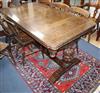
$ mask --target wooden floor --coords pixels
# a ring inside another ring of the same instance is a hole
[[[100,48],[100,37],[98,41],[96,41],[96,33],[95,33],[93,34],[92,34],[91,38],[90,43],[99,48]]]
[[[99,85],[93,93],[100,93],[100,85]],[[100,84],[100,81],[99,82]]]
[[[98,41],[96,41],[96,32],[92,34],[90,40],[90,42],[89,43],[97,47],[98,48],[100,48],[100,37]],[[87,38],[83,38],[86,40],[87,42]]]

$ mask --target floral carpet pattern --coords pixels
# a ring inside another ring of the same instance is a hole
[[[82,61],[77,65],[76,65],[70,69],[71,70],[65,73],[65,74],[60,77],[60,79],[53,84],[48,81],[48,80],[53,73],[58,69],[59,69],[59,64],[58,66],[55,62],[45,55],[45,56],[43,59],[41,52],[34,53],[34,54],[27,57],[26,60],[26,64],[24,66],[18,61],[21,61],[21,52],[17,57],[16,61],[17,63],[16,68],[19,73],[25,81],[30,88],[32,89],[33,93],[89,93],[91,89],[99,83],[97,83],[100,79],[100,61],[95,59],[95,58],[84,52],[80,50],[79,49],[79,54],[74,55]],[[30,52],[28,51],[30,50],[26,48],[26,53]],[[36,50],[35,50],[33,51],[38,51]]]

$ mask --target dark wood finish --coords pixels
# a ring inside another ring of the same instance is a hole
[[[8,7],[11,7],[12,5],[13,0],[8,0],[7,3]],[[2,8],[3,4],[2,0],[0,0],[0,8]]]
[[[0,0],[0,8],[2,8],[2,1]]]
[[[91,7],[92,6],[93,7],[100,8],[100,1],[98,0],[95,2],[93,2],[90,0],[89,3],[87,3],[85,4]]]
[[[88,6],[92,7],[90,6],[95,7],[95,12],[94,10],[93,19],[94,17],[95,19],[97,14],[100,8],[100,2],[99,0],[96,4],[94,3],[90,3],[90,5]],[[100,37],[100,24],[99,26],[100,22],[100,12],[99,15],[97,19],[96,18],[97,27],[97,35],[96,40],[97,42]]]
[[[97,20],[97,34],[96,41],[98,41],[100,37],[100,12]]]
[[[84,0],[80,0],[80,5],[83,5],[84,4]]]
[[[98,29],[97,34],[96,41],[98,41],[100,37],[100,27],[99,30]]]
[[[5,36],[4,30],[3,30],[1,31],[0,32],[0,36]]]
[[[97,26],[97,28],[92,31],[91,32],[89,35],[88,39],[88,43],[90,41],[90,37],[93,32],[97,31],[97,33],[96,42],[98,40],[100,36],[99,25],[98,24],[100,23],[99,19],[100,20],[99,16],[98,18],[97,16],[99,12],[100,6],[100,1],[99,0],[94,2],[93,2],[90,0],[89,1],[88,3],[84,3],[82,0],[83,3],[82,4],[81,3],[82,7],[86,7],[87,6],[89,11],[90,7],[94,7],[95,9],[93,13],[93,16],[92,17],[95,22],[96,22]],[[90,13],[90,15],[91,15],[91,14]],[[100,14],[99,15],[100,17]]]
[[[72,60],[68,67],[60,68],[54,72],[52,76],[51,76],[49,80],[51,83],[55,83],[64,73],[70,70],[70,68],[71,68],[79,63],[80,61],[80,60],[76,58]]]
[[[87,6],[89,11],[90,7],[93,7],[100,8],[100,1],[99,0],[94,2],[93,2],[90,0],[86,3],[85,4],[84,0],[81,0],[80,4],[80,8],[81,6],[82,8],[86,6]]]
[[[94,27],[95,23],[90,19],[89,19],[82,17],[71,15],[71,13],[66,13],[58,12],[57,10],[44,5],[40,4],[29,3],[15,8],[11,8],[3,9],[2,12],[4,15],[8,17],[16,23],[22,28],[25,29],[26,33],[33,37],[33,38],[44,46],[49,49],[49,48],[53,50],[57,50],[64,45],[65,45],[73,40],[74,40],[80,37],[86,33],[90,28]],[[73,22],[74,20],[74,24]]]
[[[13,0],[8,0],[8,7],[12,7]]]
[[[5,36],[9,39],[8,43],[9,41],[9,45],[11,45],[12,41],[16,41],[16,52],[18,52],[19,48],[22,48],[23,51],[22,56],[23,54],[22,60],[23,66],[25,63],[25,55],[26,57],[25,50],[26,45],[28,47],[29,44],[30,46],[33,42],[33,39],[26,34],[12,22],[10,20],[4,19],[0,19],[0,24],[4,30]],[[9,52],[12,50],[8,47],[9,48]],[[18,54],[19,53],[15,54],[18,55]],[[6,22],[6,26],[5,24]]]
[[[70,6],[70,0],[64,0],[64,3]]]
[[[41,48],[42,52],[46,54],[52,59],[56,61],[58,65],[60,65],[64,72],[60,71],[63,73],[68,70],[72,68],[72,66],[77,64],[78,62],[79,64],[79,60],[76,60],[76,58],[74,58],[70,61],[67,61],[63,59],[61,60],[56,56],[57,52],[65,49],[71,42],[75,42],[82,36],[88,33],[94,28],[95,24],[92,20],[87,18],[73,15],[73,13],[69,12],[63,12],[45,5],[41,4],[32,3],[28,3],[18,7],[12,8],[2,9],[2,12],[5,16],[6,17],[13,21],[16,25],[35,40],[35,43],[34,43],[37,47]],[[61,74],[57,79],[55,75],[53,78],[56,78],[56,80],[52,81],[52,76],[50,80],[50,81],[54,83],[62,74]],[[66,62],[70,66],[65,67]],[[65,62],[63,63],[61,65],[61,62]],[[57,73],[59,71],[58,69]]]

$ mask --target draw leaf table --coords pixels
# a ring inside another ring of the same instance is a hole
[[[61,11],[53,8],[52,7],[41,4],[34,3],[30,3],[19,6],[12,8],[5,8],[1,10],[1,11],[4,16],[12,21],[18,26],[26,33],[36,41],[35,45],[39,48],[41,48],[42,52],[45,53],[61,67],[56,71],[53,74],[50,78],[49,81],[53,83],[55,83],[66,71],[70,70],[73,66],[78,64],[80,61],[79,59],[74,57],[75,47],[73,49],[73,46],[76,45],[72,43],[78,42],[79,39],[83,36],[87,34],[92,31],[96,24],[91,19],[80,16],[77,16],[72,13],[68,11],[68,12]],[[64,52],[63,53],[62,58],[57,57],[57,53],[60,51]]]

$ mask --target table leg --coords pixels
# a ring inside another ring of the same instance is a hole
[[[98,32],[97,30],[97,35],[96,40],[97,42],[100,37],[100,28]]]
[[[56,51],[48,49],[47,49],[44,47],[43,46],[39,47],[37,42],[34,44],[39,48],[43,47],[42,48],[42,50],[41,51],[46,54],[49,58],[55,61],[60,67],[57,71],[55,71],[49,79],[49,80],[51,83],[55,83],[64,73],[70,70],[73,66],[77,65],[80,61],[80,60],[74,57],[75,52],[78,52],[76,51],[77,49],[76,50],[77,46],[75,43],[77,42],[74,42],[66,46],[62,49],[60,50],[63,51],[63,54],[61,59],[58,57],[57,52],[61,51],[59,50],[60,51]]]
[[[59,58],[57,59],[57,57],[54,58],[53,60],[60,66],[62,66],[56,71],[52,75],[49,80],[50,82],[55,83],[65,72],[69,71],[73,66],[77,65],[80,61],[79,59],[76,58],[74,58],[74,55],[76,51],[75,50],[76,50],[76,45],[73,43],[68,46],[67,46],[67,48],[63,50],[63,55],[62,55],[63,57],[62,57],[62,60],[59,59]],[[58,61],[59,60],[59,61]]]
[[[2,8],[2,1],[0,1],[0,8]]]
[[[62,67],[60,68],[52,74],[52,75],[49,79],[49,80],[51,83],[55,83],[64,73],[70,70],[73,66],[78,64],[80,61],[79,59],[75,58],[71,61],[70,61],[69,65],[66,67]]]
[[[68,45],[66,49],[64,49],[63,56],[63,60],[66,62],[70,62],[74,57],[75,52],[76,48],[76,45],[74,43],[70,43],[72,44]]]

